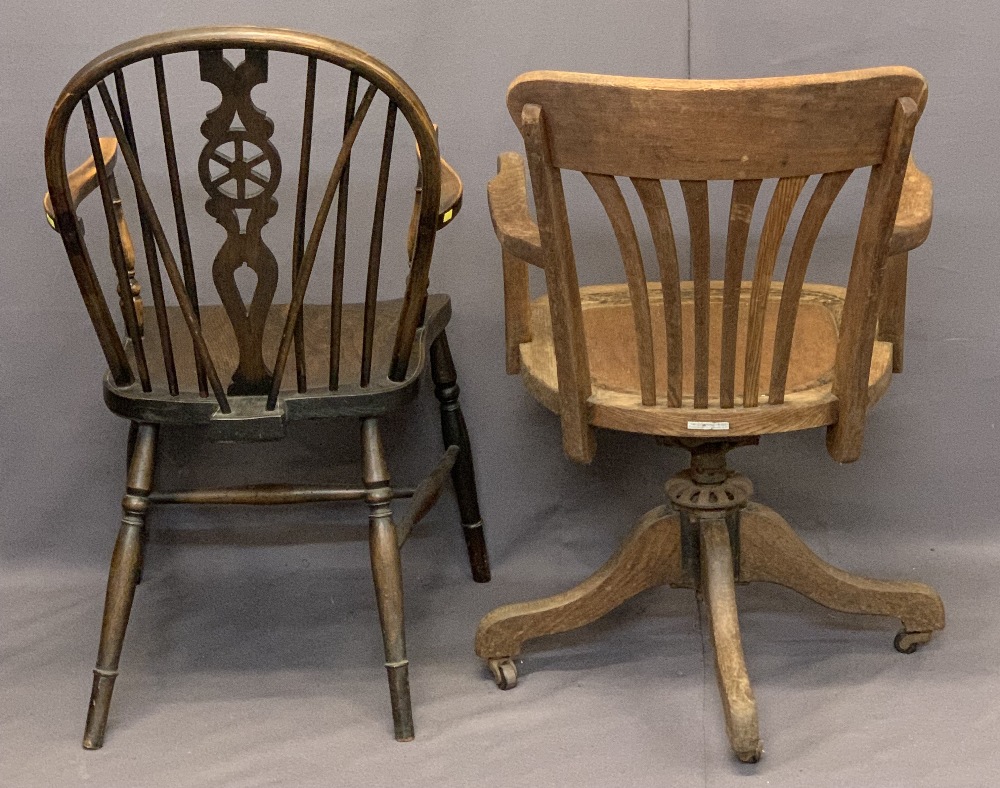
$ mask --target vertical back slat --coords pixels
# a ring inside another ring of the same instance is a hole
[[[381,257],[386,198],[397,109],[396,105],[390,100],[388,104],[371,237],[367,272],[360,382],[361,387],[368,386],[370,382],[377,303],[377,296]]]
[[[153,237],[147,221],[140,212],[140,225],[144,251],[156,315],[157,329],[159,334],[166,379],[169,393],[175,397],[179,392],[175,363],[158,258]],[[119,109],[126,138],[138,161],[138,154],[125,81],[123,72],[119,69],[114,71],[114,80]]]
[[[733,182],[727,238],[724,278],[720,365],[720,408],[730,408],[734,407],[736,356],[740,299],[746,249],[755,203],[762,183],[760,179],[748,180],[737,180]]]
[[[743,390],[743,407],[757,407],[759,399],[759,377],[762,353],[765,316],[773,272],[781,242],[794,206],[807,180],[807,176],[781,177],[777,183],[765,219],[758,248],[747,321]]]
[[[824,174],[815,187],[799,225],[793,244],[784,280],[777,321],[773,348],[771,374],[768,392],[768,403],[773,404],[783,404],[793,336],[798,307],[807,267],[819,232],[830,209],[845,183],[853,171],[849,170]]]
[[[707,181],[680,181],[685,204],[691,239],[691,275],[694,291],[694,408],[706,408],[708,403],[709,340],[710,332],[710,272],[711,252],[708,186]]]
[[[671,219],[662,186],[659,180],[632,178],[632,182],[640,198],[650,229],[659,267],[665,324],[667,377],[667,404],[671,407],[681,407],[683,390],[683,335],[681,318],[680,270]]]
[[[634,225],[620,188],[614,176],[589,173],[583,174],[596,193],[609,217],[619,246],[627,281],[632,309],[637,350],[640,391],[643,405],[656,405],[655,364],[649,303],[645,273],[640,249]]]
[[[200,316],[200,312],[193,258],[173,135],[168,96],[162,56],[156,55],[153,59],[159,111],[175,221],[178,239],[178,245],[185,288],[195,314]],[[208,397],[208,385],[204,365],[196,352],[195,356],[197,381],[200,396]]]
[[[293,238],[292,275],[293,281],[300,266],[305,244],[305,225],[312,138],[317,61],[315,57],[308,57],[302,131]],[[294,338],[294,347],[296,367],[297,390],[303,394],[307,389],[307,374],[304,341],[304,326],[301,314],[295,323]]]
[[[200,356],[213,391],[222,413],[231,413],[231,408],[201,330],[199,321],[186,292],[185,285],[143,179],[135,154],[125,136],[122,124],[105,83],[102,81],[96,84],[133,182],[140,213],[145,214],[150,226],[180,308],[194,343],[196,355]]]
[[[346,261],[346,230],[347,226],[350,162],[349,154],[344,165],[338,189],[338,201],[336,221],[331,293],[329,390],[336,390],[339,385],[339,368],[341,345],[344,276]],[[359,77],[357,73],[351,71],[346,102],[343,132],[345,138],[355,117]]]
[[[320,242],[348,156],[377,91],[376,85],[369,85],[345,137],[320,204],[305,252],[294,282],[286,321],[276,357],[271,387],[267,403],[267,410],[273,410],[276,406],[282,378],[293,338],[293,329],[300,313]]]
[[[139,379],[143,391],[151,391],[148,367],[129,280],[118,223],[115,215],[112,190],[103,157],[91,100],[89,94],[85,94],[82,99],[85,121],[94,162],[109,236],[112,260],[116,274],[123,316],[128,336],[132,343]]]

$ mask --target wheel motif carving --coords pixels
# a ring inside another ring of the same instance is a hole
[[[276,172],[281,172],[277,152],[269,142],[263,149],[250,139],[244,129],[231,129],[213,149],[205,146],[210,181],[206,189],[212,199],[235,203],[236,208],[252,207],[258,198],[271,196],[277,188],[277,180],[271,176]]]

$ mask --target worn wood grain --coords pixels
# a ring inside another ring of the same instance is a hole
[[[680,407],[682,403],[684,352],[684,340],[681,325],[681,280],[675,240],[670,216],[662,186],[659,181],[633,178],[632,182],[640,198],[650,229],[657,257],[663,303],[665,338],[667,394],[667,404],[671,407]]]
[[[731,198],[725,262],[722,324],[719,401],[722,408],[733,407],[735,402],[736,350],[737,332],[739,321],[740,293],[744,267],[746,250],[755,202],[762,183],[760,179],[750,180],[737,180],[733,182]]]
[[[730,180],[797,176],[864,167],[881,162],[885,152],[885,131],[892,122],[892,104],[900,96],[911,98],[920,110],[926,101],[926,85],[920,74],[908,68],[892,67],[806,76],[737,80],[670,80],[539,71],[518,76],[508,91],[507,105],[514,122],[520,126],[523,106],[533,103],[544,108],[551,130],[550,150],[554,167],[628,177],[687,180]]]
[[[666,584],[679,584],[685,582],[680,561],[680,535],[677,518],[667,507],[660,507],[645,514],[612,558],[584,582],[565,592],[543,599],[499,607],[482,619],[477,630],[475,648],[476,654],[485,659],[515,657],[521,653],[521,645],[526,641],[546,635],[572,630],[598,619],[627,600],[647,589]]]
[[[878,316],[880,292],[888,248],[915,128],[921,112],[916,103],[907,96],[896,100],[883,163],[872,168],[848,282],[837,352],[833,391],[838,400],[838,421],[828,428],[827,447],[830,454],[838,462],[852,462],[860,456],[869,401],[868,376]]]
[[[734,584],[734,568],[730,541],[725,521],[722,517],[703,521],[699,530],[701,555],[701,591],[705,598],[715,656],[716,672],[729,740],[732,748],[741,761],[753,763],[760,759],[762,751],[755,697],[750,682],[743,653]]]
[[[542,111],[536,105],[527,105],[524,109],[522,125],[538,218],[545,275],[557,363],[557,384],[564,450],[575,461],[590,462],[596,449],[594,437],[588,423],[586,402],[591,390],[576,268],[560,171],[550,163],[548,149],[548,136]]]
[[[889,616],[900,619],[905,630],[913,632],[927,632],[941,630],[945,626],[944,607],[938,594],[926,584],[907,581],[890,581],[876,580],[848,573],[825,562],[806,546],[782,517],[771,509],[761,504],[750,503],[741,516],[740,580],[744,582],[770,582],[790,588],[824,606],[841,612]]]
[[[644,266],[636,232],[626,203],[620,188],[613,177],[585,173],[586,178],[597,194],[611,221],[621,254],[629,291],[636,341],[640,396],[643,405],[656,405],[655,369],[649,303]]]

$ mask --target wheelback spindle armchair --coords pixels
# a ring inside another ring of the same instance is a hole
[[[742,652],[733,582],[766,581],[785,585],[833,609],[898,617],[904,625],[894,644],[908,653],[945,625],[939,595],[921,583],[872,581],[831,567],[810,551],[776,512],[751,501],[751,481],[726,467],[726,453],[768,434],[826,426],[828,452],[839,463],[858,459],[868,410],[885,392],[894,371],[901,371],[907,252],[925,240],[931,220],[931,185],[909,158],[913,132],[926,100],[926,83],[917,72],[899,67],[812,76],[725,81],[637,79],[554,72],[529,72],[508,89],[508,108],[524,139],[538,224],[528,213],[524,164],[516,153],[503,154],[488,193],[504,264],[508,373],[520,373],[531,394],[560,416],[564,449],[571,459],[586,463],[594,457],[594,426],[650,435],[691,452],[691,466],[666,482],[668,504],[646,514],[610,561],[581,585],[551,598],[500,607],[481,620],[475,644],[502,689],[517,683],[516,659],[525,640],[585,625],[646,588],[661,585],[696,588],[707,602],[729,739],[740,760],[756,761],[761,753],[756,707]],[[582,172],[609,217],[624,265],[626,284],[579,286],[562,171]],[[868,171],[846,288],[806,283],[806,273],[821,227],[853,171]],[[722,277],[712,279],[709,181],[731,182]],[[662,180],[678,180],[690,237],[690,278],[682,279],[670,210]],[[647,281],[636,222],[625,192],[632,191],[650,232],[660,281]],[[749,278],[743,276],[758,196],[770,191]],[[776,264],[797,205],[801,210],[781,282]],[[543,268],[547,294],[529,301],[528,265]]]
[[[387,66],[356,48],[320,36],[281,29],[235,27],[192,29],[145,37],[107,51],[70,80],[54,107],[46,134],[47,212],[63,243],[109,368],[103,389],[108,408],[131,422],[126,495],[110,570],[100,644],[84,738],[85,748],[101,747],[128,618],[143,565],[149,507],[155,503],[228,504],[285,504],[326,501],[363,501],[369,506],[371,563],[382,630],[396,739],[412,739],[399,546],[438,498],[449,473],[454,481],[474,580],[485,583],[490,576],[467,432],[458,403],[459,389],[445,331],[451,312],[447,295],[428,295],[429,270],[436,231],[453,219],[461,204],[461,181],[439,156],[435,129],[414,91]],[[360,419],[363,469],[357,484],[346,488],[327,485],[258,485],[221,489],[157,490],[153,484],[159,428],[186,424],[211,440],[256,441],[280,439],[291,420]],[[415,490],[392,487],[379,433],[379,418],[410,403],[428,360],[440,403],[445,455]],[[386,222],[394,140],[408,127],[417,147],[417,186],[412,219]],[[345,303],[345,270],[351,269],[348,197],[374,192],[372,213],[360,232],[365,240],[364,302]],[[295,115],[272,121],[250,96],[278,62],[288,67],[304,100]],[[294,211],[284,211],[292,247],[272,249],[271,222],[280,212],[275,194],[286,165],[271,138],[279,126],[295,140]],[[77,206],[95,190],[100,198],[109,251],[103,270],[85,240]],[[217,88],[222,100],[215,108],[171,101],[168,87],[187,75],[205,95]],[[67,168],[68,135],[72,119],[80,115],[91,158],[71,173]],[[379,301],[379,288],[391,272],[401,284],[403,298]],[[383,238],[387,249],[409,250],[409,265],[382,265]],[[385,120],[372,133],[371,167],[365,156],[363,123],[380,115]],[[312,274],[318,257],[332,258],[330,278],[317,284]],[[246,265],[257,277],[250,297],[240,288],[236,273]],[[184,142],[200,131],[198,159],[186,161]],[[410,510],[394,523],[390,502],[410,497]],[[290,295],[287,305],[273,303],[283,276]],[[128,218],[137,214],[141,241],[134,245]],[[211,269],[197,251],[208,238]],[[312,278],[313,291],[327,294],[316,304],[306,295]],[[109,277],[118,294],[108,299],[102,286]],[[225,231],[221,248],[209,217]],[[203,202],[207,216],[191,211],[191,202]],[[120,311],[124,332],[117,329],[113,311]],[[328,105],[336,124],[322,123]],[[145,263],[135,270],[137,245]],[[322,197],[310,201],[310,184]]]

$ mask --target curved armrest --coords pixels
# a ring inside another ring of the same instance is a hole
[[[456,171],[442,156],[440,160],[441,170],[441,181],[437,227],[438,231],[448,225],[458,214],[462,206],[463,190],[463,185],[460,177]],[[408,255],[412,257],[420,214],[422,187],[419,180],[415,190],[413,209],[410,222],[407,243]],[[417,155],[419,160],[420,152],[418,148]]]
[[[931,226],[933,207],[933,187],[931,179],[917,167],[911,155],[908,163],[894,227],[889,246],[888,255],[895,255],[907,252],[919,246],[926,240]]]
[[[453,167],[442,157],[440,161],[441,165],[441,187],[439,207],[438,229],[442,228],[451,222],[461,209],[463,194],[463,185],[460,177]]]
[[[75,209],[79,203],[95,190],[98,185],[97,173],[94,160],[91,156],[81,165],[68,174],[68,178],[71,206]],[[118,152],[117,140],[113,137],[106,137],[99,139],[105,168],[110,173],[116,164]],[[50,226],[55,229],[55,216],[50,196],[47,192],[43,199],[43,206]]]
[[[537,225],[531,218],[528,209],[524,160],[518,153],[508,152],[498,156],[498,174],[488,184],[488,202],[495,231],[503,251],[518,259],[539,267],[543,267],[540,237]]]

